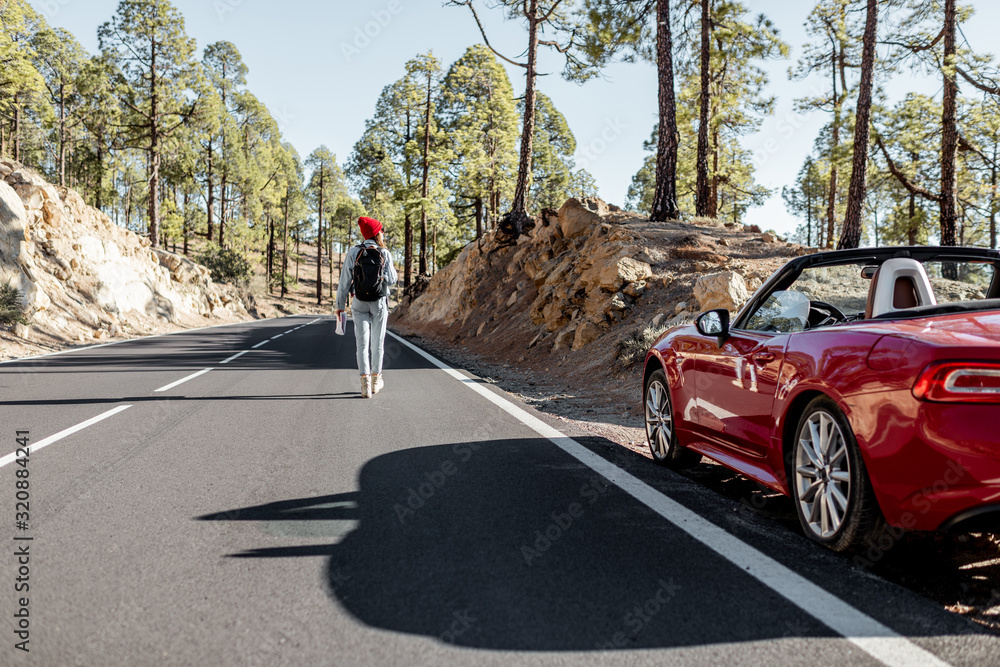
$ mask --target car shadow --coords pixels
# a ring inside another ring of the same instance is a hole
[[[375,457],[361,468],[357,491],[284,500],[201,515],[199,521],[256,522],[265,543],[259,547],[225,556],[243,559],[325,557],[327,594],[355,618],[372,627],[433,638],[463,647],[523,651],[593,651],[711,645],[799,636],[836,637],[829,630],[593,472],[541,438],[460,443],[403,450]]]

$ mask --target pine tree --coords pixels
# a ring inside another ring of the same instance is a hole
[[[844,125],[844,105],[853,87],[847,72],[860,66],[860,55],[857,48],[863,32],[851,7],[853,0],[822,0],[811,12],[807,21],[807,31],[817,41],[804,45],[803,54],[788,75],[794,80],[802,80],[814,73],[829,79],[830,87],[828,92],[796,99],[797,110],[806,112],[815,109],[831,112],[828,135],[829,141],[825,154],[830,165],[826,212],[826,247],[832,248],[835,236],[838,202],[840,165],[852,145],[841,143],[841,131]]]
[[[533,158],[534,172],[529,199],[534,209],[550,208],[558,209],[564,201],[573,195],[573,155],[576,149],[576,140],[563,115],[555,107],[550,98],[539,92],[536,101],[536,119],[533,143]]]
[[[809,247],[819,243],[821,230],[817,228],[822,224],[823,201],[826,189],[822,173],[814,158],[808,157],[799,172],[794,186],[785,186],[782,190],[782,197],[788,210],[801,218],[805,218],[805,224],[796,231],[796,236]]]
[[[35,51],[37,55],[38,69],[42,73],[50,103],[56,111],[56,163],[55,172],[62,187],[66,185],[66,163],[70,140],[70,132],[79,124],[78,111],[84,103],[78,91],[78,81],[87,58],[85,51],[71,34],[61,28],[53,29],[45,28],[34,35]]]
[[[194,51],[194,41],[185,35],[183,17],[168,0],[121,0],[114,16],[99,29],[98,34],[101,51],[113,65],[120,78],[126,145],[131,148],[142,148],[146,150],[148,162],[148,234],[153,247],[159,246],[160,171],[163,140],[171,136],[195,110],[198,100],[189,100],[185,93],[196,85],[196,69],[191,59]]]
[[[513,193],[512,185],[517,163],[516,141],[518,116],[513,100],[513,91],[505,70],[485,46],[479,45],[468,48],[463,56],[450,67],[443,83],[438,115],[447,151],[447,185],[455,194],[455,208],[459,219],[474,219],[475,238],[481,238],[490,223],[498,218],[502,207],[508,205]],[[460,213],[471,209],[472,213]]]
[[[317,305],[321,305],[323,296],[322,259],[324,240],[323,232],[324,226],[324,215],[328,222],[335,210],[339,199],[346,196],[347,192],[341,169],[336,163],[336,157],[325,145],[321,146],[312,152],[305,162],[306,166],[312,169],[307,190],[310,203],[316,212],[317,218],[316,250],[317,254],[317,269],[316,292]]]
[[[677,201],[678,132],[675,91],[673,23],[670,0],[647,0],[643,2],[632,2],[625,0],[587,0],[584,10],[588,19],[584,42],[581,47],[588,62],[597,69],[607,64],[617,54],[627,61],[642,58],[656,64],[658,75],[658,123],[659,133],[656,143],[655,173],[652,177],[653,187],[652,201],[645,207],[650,211],[650,220],[659,221],[679,218],[680,212]]]
[[[506,242],[512,242],[533,224],[527,209],[532,167],[536,98],[537,60],[539,45],[553,48],[566,56],[566,71],[569,76],[579,76],[587,67],[575,54],[573,39],[577,32],[567,11],[570,2],[563,6],[562,0],[498,0],[497,5],[503,8],[509,19],[523,19],[527,24],[527,47],[525,51],[526,62],[519,62],[501,54],[491,46],[472,0],[449,0],[448,5],[468,7],[475,18],[485,44],[501,59],[525,70],[526,84],[523,100],[523,119],[521,135],[517,179],[510,211],[501,220],[499,228]],[[541,39],[541,34],[547,27],[555,34],[569,34],[569,39],[562,41]]]
[[[878,16],[878,0],[867,0],[866,24],[864,35],[858,100],[856,111],[852,172],[845,219],[837,249],[857,248],[860,242],[862,222],[862,210],[866,197],[866,184],[873,82],[875,63],[875,44],[877,36]]]

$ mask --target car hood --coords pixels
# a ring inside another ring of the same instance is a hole
[[[915,338],[928,343],[950,346],[960,345],[965,346],[974,345],[1000,348],[1000,311],[993,310],[944,315],[922,318],[886,322],[886,328],[897,334]]]

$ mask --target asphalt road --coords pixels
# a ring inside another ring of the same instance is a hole
[[[560,429],[566,424],[525,408],[466,372],[445,370],[401,341],[387,339],[386,388],[369,401],[360,398],[352,332],[335,337],[333,319],[309,316],[238,324],[104,346],[0,365],[0,456],[16,453],[16,430],[28,431],[33,448],[26,464],[0,458],[0,514],[6,557],[0,569],[0,665],[220,665],[879,664],[995,664],[1000,641],[906,590],[880,580],[753,511],[602,439]],[[29,480],[26,526],[16,524],[17,481]],[[29,653],[16,649],[25,612]]]

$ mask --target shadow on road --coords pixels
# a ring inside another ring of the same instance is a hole
[[[327,592],[351,614],[372,627],[435,638],[456,645],[486,649],[587,651],[707,645],[797,636],[833,637],[830,631],[596,475],[540,438],[470,442],[404,450],[380,456],[362,466],[358,491],[287,500],[204,515],[199,520],[259,522],[267,546],[229,555],[238,558],[327,557]],[[296,536],[299,545],[289,546],[273,536]]]

